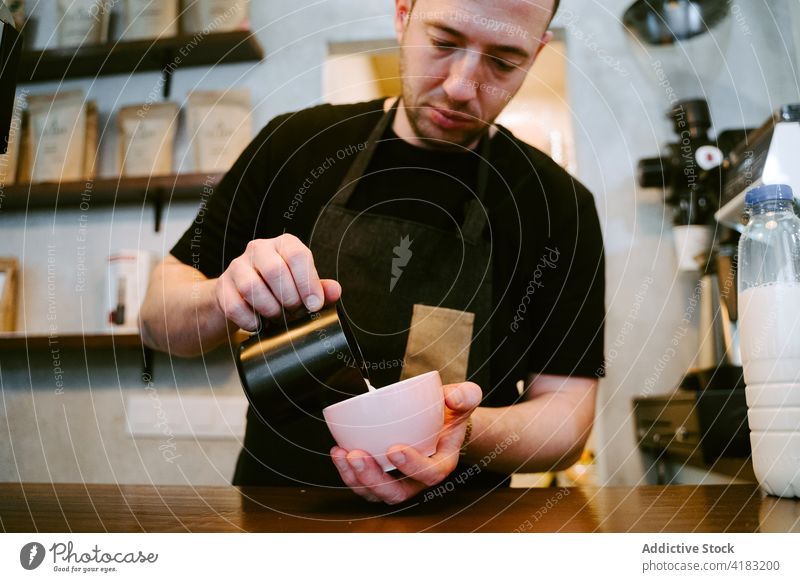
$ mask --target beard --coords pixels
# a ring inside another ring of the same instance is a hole
[[[491,124],[483,121],[473,112],[452,104],[442,90],[441,98],[435,99],[417,94],[412,84],[413,80],[406,75],[405,59],[401,58],[400,67],[402,83],[402,101],[407,118],[414,133],[428,148],[446,150],[462,150],[470,147],[477,143],[488,131]],[[475,123],[462,129],[447,129],[439,126],[429,116],[431,107],[438,107],[473,117]]]

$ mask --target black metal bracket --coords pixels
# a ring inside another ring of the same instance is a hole
[[[169,99],[171,92],[173,72],[175,68],[174,64],[175,54],[171,50],[164,53],[161,70],[162,80],[162,96],[164,100]],[[154,226],[155,232],[160,232],[161,222],[163,213],[164,199],[164,191],[160,188],[154,191]]]
[[[157,188],[153,190],[154,198],[153,196],[154,219],[154,228],[155,232],[160,232],[163,213],[165,191],[161,188]]]
[[[149,384],[153,379],[153,367],[154,351],[153,349],[143,345],[142,352],[142,382],[145,384]]]
[[[164,55],[163,65],[161,69],[162,77],[162,95],[165,100],[169,98],[171,93],[172,80],[172,76],[174,69],[174,55],[172,51],[167,51]]]

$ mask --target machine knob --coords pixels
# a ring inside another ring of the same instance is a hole
[[[671,185],[671,179],[670,174],[672,170],[672,160],[667,157],[641,159],[638,163],[637,172],[637,180],[640,186],[644,188],[657,188],[668,189]]]

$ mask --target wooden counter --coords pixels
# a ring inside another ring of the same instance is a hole
[[[396,507],[366,503],[345,490],[282,488],[259,488],[116,485],[44,484],[0,483],[0,530],[10,532],[473,532],[800,532],[800,501],[767,497],[754,485],[677,486],[651,486],[628,488],[570,489],[506,489],[495,491],[455,491],[427,501],[423,497]]]

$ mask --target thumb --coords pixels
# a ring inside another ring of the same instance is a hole
[[[337,281],[330,279],[322,279],[321,282],[323,288],[325,300],[325,305],[336,303],[340,299],[342,292],[341,285]]]
[[[448,408],[455,412],[463,414],[469,414],[480,404],[482,397],[482,390],[478,385],[472,382],[462,382],[464,383],[451,384],[443,386],[445,397],[445,402]]]

